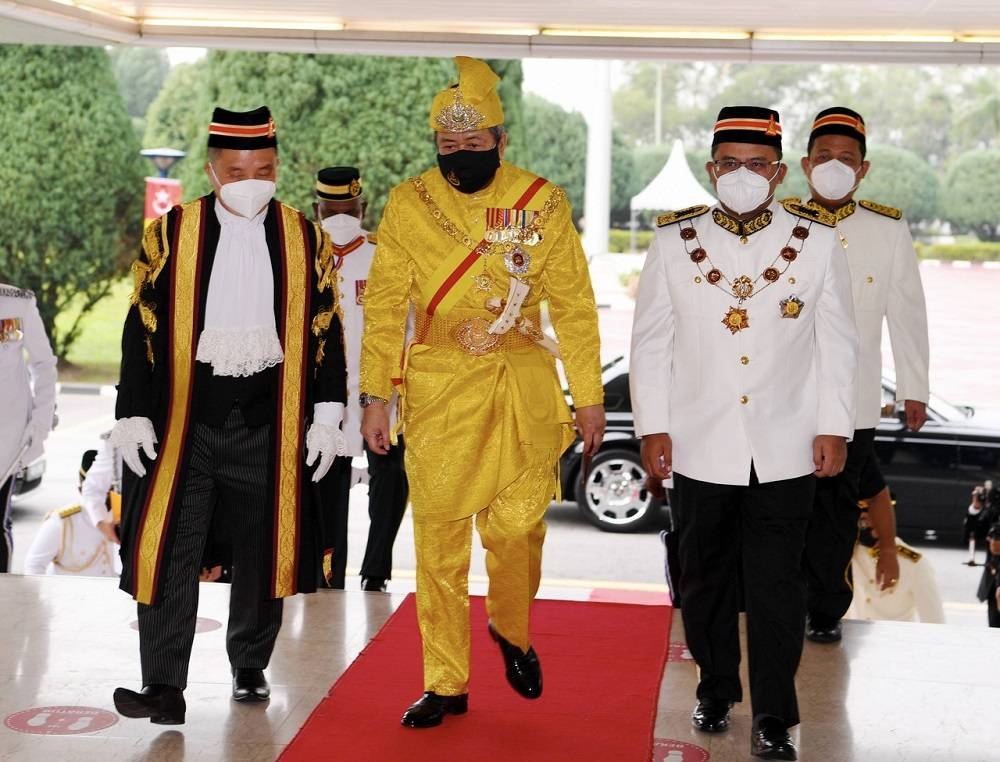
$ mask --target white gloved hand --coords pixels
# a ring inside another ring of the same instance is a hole
[[[368,485],[370,483],[369,472],[368,468],[359,468],[352,465],[351,474],[350,486],[353,487],[360,484]]]
[[[345,456],[347,452],[347,444],[344,436],[338,426],[320,423],[312,423],[306,435],[306,466],[312,466],[319,458],[319,462],[312,476],[312,482],[318,482],[327,474],[336,456]]]
[[[154,446],[157,439],[150,419],[143,417],[131,417],[118,420],[108,438],[109,444],[120,452],[124,462],[137,476],[142,477],[146,475],[146,470],[142,463],[139,451],[140,446],[148,459],[154,460],[157,456]]]

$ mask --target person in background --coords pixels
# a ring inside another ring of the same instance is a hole
[[[975,486],[971,492],[970,501],[963,524],[963,541],[967,543],[970,558],[964,563],[969,566],[976,566],[975,555],[977,545],[984,540],[988,529],[986,508],[987,492],[986,486],[981,484]]]
[[[905,411],[905,425],[912,431],[920,430],[927,418],[926,405],[929,395],[929,347],[925,301],[916,254],[907,223],[899,210],[868,200],[855,201],[853,197],[871,165],[866,158],[867,130],[861,114],[839,105],[819,112],[813,121],[806,152],[800,163],[812,193],[806,206],[835,215],[837,239],[850,271],[859,349],[857,417],[844,471],[835,478],[818,482],[814,508],[809,524],[802,564],[808,584],[806,637],[813,642],[830,643],[841,640],[840,620],[852,602],[851,561],[858,529],[858,483],[862,469],[878,469],[873,452],[874,435],[882,410],[882,325],[887,322],[896,372],[896,396]],[[895,534],[885,537],[891,544]]]
[[[120,714],[165,725],[185,722],[185,691],[195,631],[199,577],[206,542],[213,538],[212,520],[220,520],[232,553],[232,583],[226,641],[235,702],[268,701],[271,691],[265,675],[282,622],[283,599],[316,587],[319,527],[310,485],[326,477],[333,460],[345,447],[340,429],[346,397],[346,378],[334,258],[328,235],[299,211],[274,199],[279,162],[276,124],[265,106],[244,113],[215,108],[208,129],[206,173],[214,192],[175,208],[147,226],[139,258],[132,266],[135,284],[124,326],[115,424],[108,441],[124,459],[121,587],[137,600],[142,690],[118,688],[113,695]]]
[[[983,565],[984,569],[977,592],[977,598],[982,602],[987,602],[988,625],[992,628],[1000,627],[1000,523],[993,523],[987,532],[988,554]]]
[[[364,302],[369,272],[375,251],[376,237],[361,227],[367,205],[359,169],[349,166],[336,166],[318,170],[315,186],[315,215],[332,240],[336,266],[341,283],[344,337],[348,377],[347,399],[343,429],[347,447],[346,455],[337,457],[332,468],[338,478],[321,481],[321,513],[328,542],[324,543],[323,564],[323,583],[338,590],[344,587],[348,547],[347,532],[350,489],[360,479],[351,472],[352,458],[365,454],[368,460],[369,534],[361,569],[361,588],[366,591],[385,591],[391,577],[393,544],[407,506],[408,487],[404,465],[404,443],[401,435],[398,445],[385,454],[376,453],[366,447],[361,433],[361,408],[358,402],[361,343],[364,327]],[[391,426],[395,421],[395,393],[390,401]]]
[[[705,167],[720,200],[716,207],[697,206],[661,216],[639,280],[633,323],[630,376],[631,396],[643,465],[653,479],[673,478],[684,629],[689,649],[700,669],[692,724],[703,733],[726,731],[733,703],[741,701],[739,611],[745,602],[751,714],[751,754],[768,759],[797,759],[797,750],[787,730],[800,722],[794,679],[803,647],[806,590],[800,562],[816,483],[841,472],[855,417],[857,344],[847,264],[836,243],[833,214],[794,203],[775,203],[773,194],[785,175],[778,112],[761,106],[727,106],[720,111],[713,133],[712,158]]]
[[[945,619],[942,600],[933,569],[923,555],[895,535],[896,522],[892,498],[879,470],[866,467],[862,471],[859,483],[859,493],[864,496],[860,502],[859,534],[852,561],[853,597],[851,606],[845,614],[846,618],[876,620],[917,621],[928,623],[944,623]]]
[[[14,477],[20,469],[42,455],[44,442],[55,423],[56,360],[42,322],[33,292],[0,283],[0,390],[3,412],[0,416],[0,535],[0,573],[8,573],[13,551],[12,519],[10,515]]]
[[[589,456],[598,449],[605,426],[596,306],[585,257],[564,191],[545,179],[502,161],[507,142],[497,76],[484,61],[459,56],[458,83],[437,93],[428,118],[438,153],[438,166],[393,188],[385,208],[366,295],[361,370],[362,432],[371,451],[383,456],[396,446],[388,408],[393,389],[399,384],[416,548],[417,609],[423,649],[424,693],[401,717],[404,727],[428,728],[468,709],[470,642],[468,576],[474,523],[486,552],[488,632],[500,649],[509,683],[520,696],[536,700],[542,693],[541,661],[531,643],[530,612],[540,581],[545,512],[556,491],[559,456],[574,439],[573,422]],[[411,304],[416,310],[415,334],[402,364],[399,357]],[[562,358],[576,410],[569,411],[556,368],[554,353]],[[559,344],[541,330],[541,306],[546,301]]]
[[[108,539],[96,526],[80,503],[79,503],[46,515],[26,554],[24,573],[29,574],[80,575],[87,576],[118,576],[122,570],[117,550],[117,543]],[[91,449],[84,452],[79,471],[79,486],[82,490],[85,478],[99,451]],[[104,509],[113,523],[118,518],[112,515],[112,503],[110,495],[106,492]],[[116,505],[120,513],[120,497]]]

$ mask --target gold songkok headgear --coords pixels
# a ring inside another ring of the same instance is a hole
[[[439,92],[435,97],[430,110],[429,122],[432,130],[439,132],[467,132],[502,125],[504,121],[503,110],[496,88],[500,79],[486,63],[480,60],[463,56],[456,56],[454,60],[458,69],[459,82]]]

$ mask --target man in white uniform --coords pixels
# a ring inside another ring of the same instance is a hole
[[[119,576],[121,568],[117,544],[109,540],[94,523],[80,503],[49,513],[44,519],[26,555],[24,573],[29,574],[79,575],[86,576]],[[87,450],[82,457],[79,475],[81,491],[86,477],[98,454],[98,450]],[[102,510],[112,521],[109,491],[105,490]],[[120,512],[120,497],[117,505]]]
[[[322,568],[324,577],[323,583],[332,588],[344,589],[348,544],[348,512],[350,489],[357,481],[351,474],[351,459],[365,454],[368,460],[369,508],[370,525],[367,545],[361,569],[362,589],[366,591],[385,591],[392,567],[392,547],[407,505],[408,489],[403,460],[405,450],[403,439],[385,455],[374,453],[366,447],[360,431],[361,408],[358,402],[361,342],[364,328],[364,296],[375,251],[376,237],[361,226],[367,205],[359,169],[348,166],[323,168],[317,174],[315,212],[320,223],[331,237],[342,296],[341,301],[348,378],[345,416],[342,429],[347,445],[346,455],[336,457],[332,468],[339,478],[326,480],[319,485],[324,497],[321,513],[325,537]],[[395,405],[391,403],[392,420],[395,424]]]
[[[741,605],[745,605],[752,717],[751,753],[767,759],[796,759],[797,752],[787,730],[800,722],[794,680],[802,649],[805,614],[805,587],[800,567],[816,476],[829,477],[841,471],[854,422],[857,341],[847,266],[838,249],[832,215],[795,204],[775,204],[773,196],[787,169],[781,162],[781,130],[777,112],[764,107],[723,107],[714,129],[712,160],[705,165],[720,200],[716,208],[696,207],[661,216],[638,286],[631,353],[631,393],[644,466],[654,479],[674,478],[683,615],[687,644],[701,671],[692,723],[703,732],[725,731],[733,702],[742,701],[738,617]]]
[[[815,504],[808,531],[803,564],[808,586],[806,637],[825,644],[841,639],[840,620],[852,601],[851,562],[858,528],[858,482],[863,469],[879,469],[871,448],[882,405],[882,367],[881,342],[883,318],[888,324],[896,370],[897,398],[905,406],[906,426],[916,432],[926,421],[929,351],[925,302],[917,260],[908,226],[899,210],[866,200],[853,201],[854,192],[870,167],[866,156],[866,127],[860,114],[843,106],[823,110],[815,117],[808,145],[808,155],[800,160],[812,191],[808,207],[836,215],[840,256],[849,264],[859,341],[859,364],[857,417],[844,471],[835,478],[817,484]]]
[[[3,414],[0,418],[0,515],[2,534],[0,541],[0,572],[8,572],[13,549],[12,528],[10,509],[14,476],[21,467],[30,463],[42,454],[44,442],[54,424],[55,407],[56,358],[52,351],[32,292],[0,283],[0,387],[3,399]]]

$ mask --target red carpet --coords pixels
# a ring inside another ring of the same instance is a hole
[[[472,598],[472,670],[468,714],[446,717],[441,727],[417,730],[400,726],[400,715],[422,693],[421,660],[414,597],[410,595],[333,687],[282,755],[282,762],[330,760],[357,762],[450,762],[506,760],[521,762],[647,762],[651,759],[653,727],[660,684],[666,659],[672,609],[666,606],[538,600],[532,609],[532,638],[543,667],[544,694],[534,702],[521,698],[506,684],[501,654],[488,635],[482,597]]]

